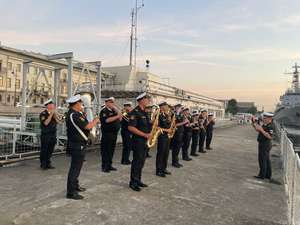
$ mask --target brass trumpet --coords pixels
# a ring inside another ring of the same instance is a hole
[[[62,120],[66,118],[66,115],[64,114],[58,113],[60,112],[55,111],[55,115],[58,120]]]
[[[123,115],[123,118],[128,122],[129,122],[129,118],[127,116],[129,112],[129,110],[128,109],[124,110],[120,107],[116,105],[113,106],[120,110]]]

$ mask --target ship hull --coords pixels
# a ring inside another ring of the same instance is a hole
[[[300,128],[300,107],[293,107],[295,108],[283,109],[282,109],[277,112],[275,112],[274,119],[278,121],[281,124],[293,126],[299,126]]]

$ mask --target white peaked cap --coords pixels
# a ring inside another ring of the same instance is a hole
[[[112,101],[114,102],[115,98],[114,100],[114,97],[110,97],[110,98],[105,99],[105,102]]]
[[[209,113],[208,116],[213,116],[213,113]]]
[[[167,105],[166,100],[163,100],[158,103],[159,106],[163,105]]]
[[[203,112],[206,111],[206,108],[202,109],[199,111]]]
[[[193,113],[193,116],[200,115],[198,114],[200,113],[197,112]]]
[[[136,98],[136,100],[140,100],[144,98],[148,98],[147,93],[145,92],[143,93]]]
[[[181,106],[181,102],[178,102],[173,105],[174,107],[179,106]]]
[[[81,101],[82,103],[80,94],[78,94],[72,97],[65,101],[68,103],[77,103],[75,102]]]
[[[274,114],[266,112],[264,112],[263,115],[269,117],[273,117],[274,115]]]
[[[52,98],[51,98],[44,103],[45,106],[49,104],[53,104]]]
[[[132,103],[133,102],[127,102],[122,105],[126,106],[124,105],[130,105],[131,107]]]

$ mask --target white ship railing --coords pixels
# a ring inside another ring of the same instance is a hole
[[[283,130],[278,122],[274,120],[275,127],[277,135],[280,141],[281,147],[281,156],[283,164],[283,168],[285,173],[285,179],[286,191],[288,196],[289,216],[289,223],[293,225],[300,224],[300,215],[299,211],[300,207],[300,163],[299,154],[295,151],[292,143],[287,136],[286,132]]]

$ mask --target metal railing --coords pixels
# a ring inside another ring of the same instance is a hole
[[[300,161],[298,153],[295,152],[292,143],[287,136],[286,132],[281,127],[278,122],[274,120],[275,127],[277,135],[280,141],[281,147],[281,152],[283,167],[285,174],[285,179],[286,189],[288,197],[289,219],[289,224],[295,225],[300,224],[300,215],[299,211],[300,207]]]

